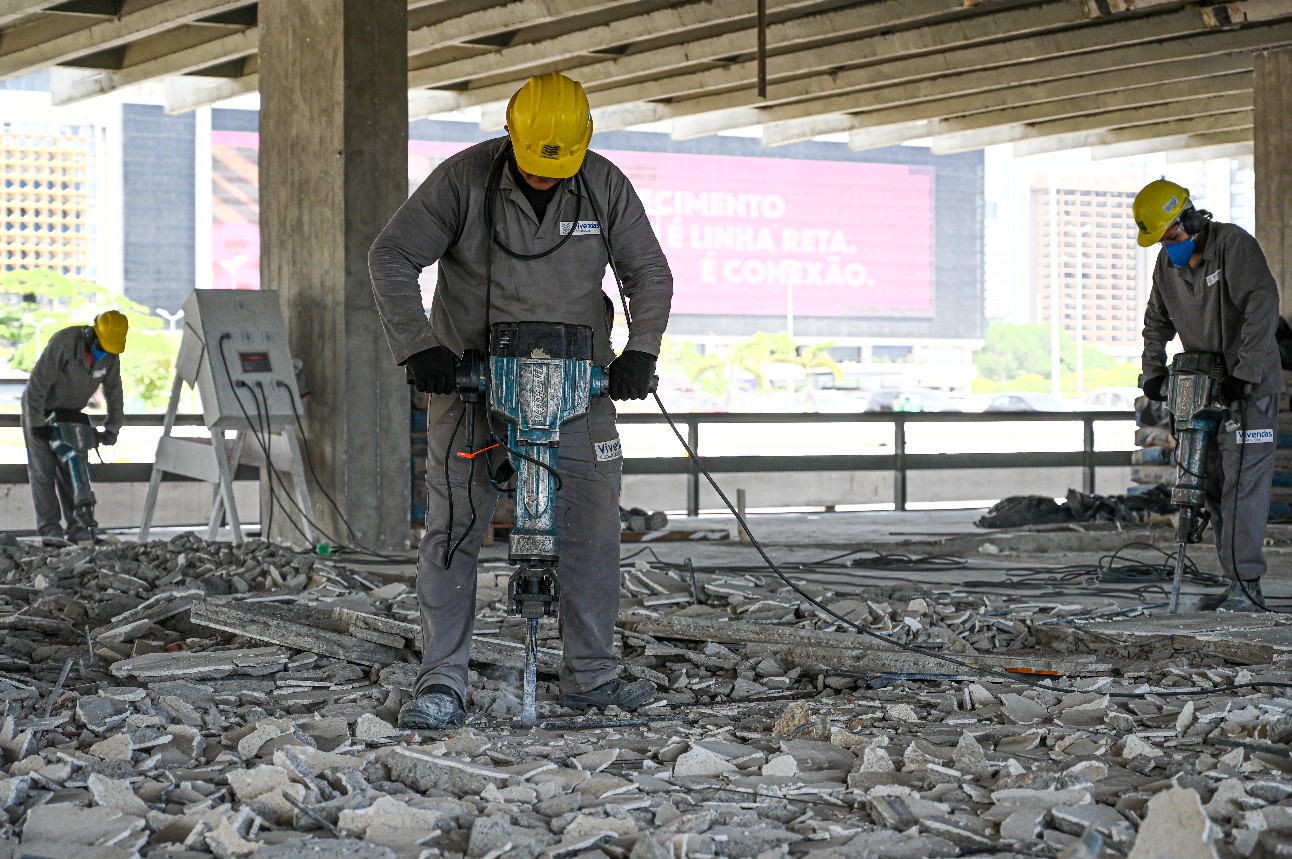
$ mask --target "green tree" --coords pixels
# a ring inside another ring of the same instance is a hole
[[[665,370],[676,370],[685,377],[690,388],[718,396],[727,396],[731,386],[729,363],[721,353],[701,353],[695,344],[664,336],[659,359],[660,367]]]
[[[973,358],[979,377],[973,385],[974,392],[991,392],[1008,390],[1045,392],[1051,389],[1051,328],[1047,325],[1015,325],[993,322],[988,331],[985,345],[974,354]],[[1087,345],[1082,349],[1083,386],[1087,391],[1099,387],[1137,386],[1138,368],[1133,364],[1122,362],[1096,347]],[[1075,338],[1064,330],[1060,335],[1060,390],[1076,393],[1077,350]]]
[[[821,344],[799,347],[796,362],[805,369],[804,410],[809,411],[816,411],[814,392],[815,386],[816,370],[823,369],[828,370],[837,382],[843,379],[842,367],[828,354],[834,344],[827,342]]]
[[[1051,333],[1049,325],[1021,325],[993,322],[989,327],[984,346],[974,353],[973,360],[979,375],[985,379],[997,382],[1007,382],[1027,373],[1034,373],[1049,377],[1051,366]],[[1063,339],[1067,338],[1072,347],[1070,369],[1075,367],[1075,344],[1067,334],[1061,334],[1060,347],[1061,363],[1066,357]]]
[[[770,383],[769,368],[772,363],[797,363],[797,351],[793,340],[784,332],[771,333],[760,332],[746,340],[733,345],[729,352],[729,359],[733,367],[746,371],[753,376],[760,394],[770,393]]]
[[[166,406],[172,380],[178,343],[176,335],[162,330],[163,323],[146,308],[92,282],[74,279],[46,269],[14,270],[0,276],[0,350],[13,368],[29,373],[52,334],[63,328],[80,324],[89,324],[97,313],[115,308],[127,316],[130,326],[127,350],[122,357],[122,373],[126,411],[158,411]]]

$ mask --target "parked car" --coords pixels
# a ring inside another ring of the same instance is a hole
[[[961,410],[957,401],[947,393],[933,389],[921,388],[904,389],[894,388],[884,388],[872,393],[866,403],[866,411],[932,412],[955,411]]]
[[[1064,402],[1049,394],[1025,392],[998,395],[983,411],[988,412],[1059,412],[1070,411]]]
[[[1097,410],[1134,411],[1136,399],[1142,395],[1141,389],[1130,387],[1107,387],[1093,390],[1080,399],[1076,407],[1078,410],[1085,411]]]

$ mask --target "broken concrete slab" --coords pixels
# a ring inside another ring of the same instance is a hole
[[[292,653],[281,648],[266,647],[196,653],[178,652],[151,653],[113,663],[108,670],[114,677],[135,679],[143,681],[186,679],[216,679],[239,675],[262,676],[274,673],[286,666]]]

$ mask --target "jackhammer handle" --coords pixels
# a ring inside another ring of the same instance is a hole
[[[604,381],[599,395],[609,397],[609,371],[608,367],[600,367]],[[658,375],[652,375],[647,391],[651,394],[658,393],[658,387],[659,379]]]

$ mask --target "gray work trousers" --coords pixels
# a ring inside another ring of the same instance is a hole
[[[590,440],[586,415],[561,427],[558,468],[561,485],[557,501],[559,610],[564,658],[560,673],[560,689],[569,692],[585,692],[617,677],[619,667],[612,648],[620,598],[619,548],[621,527],[619,513],[622,458],[599,461]],[[491,521],[499,495],[489,482],[483,456],[478,457],[469,487],[475,508],[475,524],[466,532],[471,516],[467,485],[471,461],[455,455],[468,449],[465,421],[458,425],[464,406],[458,401],[434,425],[428,426],[427,463],[428,496],[426,530],[419,547],[417,586],[423,641],[422,663],[414,693],[419,694],[432,684],[451,686],[466,701],[469,650],[476,608],[477,559],[483,536]],[[484,448],[487,431],[482,404],[477,406],[474,448]],[[452,494],[452,543],[459,546],[446,569],[444,562],[445,547],[450,537],[450,489]],[[494,429],[501,436],[506,427],[495,417]]]
[[[77,527],[74,515],[74,494],[69,470],[55,455],[48,442],[34,437],[24,415],[21,422],[27,453],[29,483],[33,500],[38,534],[45,536],[64,537],[64,531],[60,521],[60,513],[69,531]]]
[[[1253,400],[1243,400],[1243,410],[1231,407],[1230,416],[1209,445],[1207,458],[1208,466],[1204,484],[1220,565],[1229,579],[1258,580],[1266,570],[1263,543],[1269,516],[1269,496],[1275,461],[1278,397],[1268,396]]]

